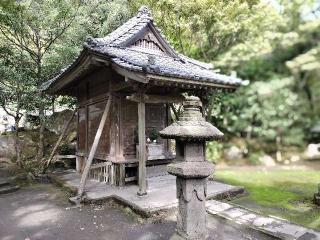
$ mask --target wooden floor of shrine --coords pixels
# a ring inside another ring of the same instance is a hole
[[[149,216],[154,213],[159,211],[177,207],[176,190],[176,185],[175,176],[169,175],[164,175],[162,176],[150,177],[146,179],[148,185],[147,196],[137,196],[138,186],[134,184],[127,185],[123,187],[110,186],[105,183],[88,179],[86,186],[86,201],[97,201],[101,200],[114,199],[131,208],[135,211],[145,216]],[[234,186],[210,180],[209,179],[207,186],[207,199],[221,199],[241,194],[245,191],[242,187]],[[74,191],[79,185],[81,175],[72,170],[61,172],[57,172],[52,176],[52,180],[63,184],[63,186],[73,190]]]

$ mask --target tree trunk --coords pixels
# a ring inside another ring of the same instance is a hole
[[[40,90],[39,95],[39,101],[40,99],[39,106],[39,120],[40,124],[39,129],[39,140],[38,144],[37,161],[40,162],[41,162],[44,155],[44,140],[45,120],[45,112],[44,114],[45,107],[43,101],[44,96],[42,92]],[[39,89],[40,89],[42,81],[42,77],[41,79],[42,73],[42,64],[41,51],[39,47],[38,46],[38,51],[37,70],[37,84]]]
[[[18,165],[18,166],[22,167],[23,165],[21,159],[20,148],[19,131],[19,127],[20,117],[18,116],[19,117],[15,117],[15,149],[16,157],[16,161]]]
[[[276,158],[277,162],[281,162],[282,160],[281,145],[281,135],[280,137],[278,133],[278,136],[276,138],[276,145],[277,149],[276,154]]]
[[[55,112],[55,97],[53,97],[52,100],[52,114],[56,113]]]
[[[44,108],[42,102],[39,108],[39,118],[40,122],[39,133],[39,139],[38,146],[37,161],[39,162],[41,161],[44,155],[44,132],[45,128],[44,115]]]

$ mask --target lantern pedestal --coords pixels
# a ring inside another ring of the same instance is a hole
[[[205,121],[200,111],[202,105],[200,99],[192,96],[183,103],[184,111],[179,121],[172,124],[160,132],[160,136],[164,138],[176,139],[176,162],[168,165],[167,170],[169,173],[177,177],[176,182],[178,204],[178,210],[176,234],[171,239],[203,240],[207,238],[206,213],[205,201],[207,194],[207,179],[214,171],[214,165],[205,160],[205,142],[209,140],[215,140],[220,138],[224,135],[211,124]]]

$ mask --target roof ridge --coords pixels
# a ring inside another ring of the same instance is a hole
[[[158,56],[162,58],[168,58],[173,59],[177,61],[181,61],[182,60],[179,56],[179,58],[170,56],[170,55],[157,54],[156,52],[143,52],[139,50],[141,49],[132,48],[128,47],[118,46],[109,45],[104,47],[111,48],[116,48],[125,50],[134,52],[142,54],[154,55]]]
[[[152,18],[152,14],[148,7],[144,5],[142,5],[139,9],[136,15],[138,17],[140,17],[142,15],[147,15]]]
[[[149,25],[150,28],[157,32],[158,37],[160,37],[167,50],[171,53],[172,57],[179,59],[181,61],[186,61],[187,56],[181,57],[179,53],[173,48],[165,36],[163,35],[161,30],[153,20],[152,14],[150,10],[145,6],[141,6],[136,14],[126,22],[110,33],[104,37],[100,38],[91,38],[93,37],[88,38],[84,45],[85,46],[93,47],[112,46],[122,47],[123,44],[127,42],[131,39],[135,37],[135,35]],[[195,64],[199,66],[203,67],[205,65]]]
[[[146,6],[142,6],[135,15],[123,24],[110,33],[103,37],[97,38],[91,38],[91,39],[88,43],[88,44],[101,45],[119,45],[123,42],[115,43],[115,42],[127,35],[126,39],[130,38],[131,37],[135,34],[133,30],[139,30],[139,29],[135,29],[136,27],[140,25],[140,31],[143,28],[151,22],[153,22],[153,19],[150,11]]]

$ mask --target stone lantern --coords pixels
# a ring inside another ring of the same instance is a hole
[[[211,124],[205,121],[200,110],[203,105],[198,97],[188,97],[183,103],[184,112],[178,121],[172,124],[160,132],[160,136],[164,138],[176,140],[176,161],[168,166],[167,171],[171,174],[177,177],[176,181],[177,195],[179,206],[178,205],[177,227],[176,231],[180,238],[185,239],[206,239],[207,235],[205,199],[207,194],[206,190],[207,178],[214,172],[214,168],[213,164],[205,160],[205,145],[206,141],[221,139],[224,134]]]

